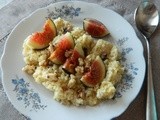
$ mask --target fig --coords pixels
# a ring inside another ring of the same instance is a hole
[[[74,48],[74,41],[72,36],[71,33],[68,32],[62,36],[56,45],[56,48],[59,48],[64,50],[68,50],[69,49]]]
[[[54,51],[53,51],[49,58],[49,61],[50,59],[53,63],[58,64],[63,64],[64,63],[66,59],[65,55],[65,51],[62,49],[58,48]]]
[[[104,78],[105,76],[105,68],[104,64],[102,60],[98,55],[94,61],[93,61],[89,70],[89,71],[82,76],[81,80],[85,85],[89,87],[93,87],[100,83]]]
[[[27,45],[31,47],[33,49],[42,49],[48,46],[49,46],[49,44],[57,34],[57,32],[56,27],[54,23],[51,19],[47,19],[43,27],[43,31],[41,32],[36,32],[29,36],[26,40]]]
[[[71,57],[68,58],[64,64],[62,68],[64,68],[62,69],[68,73],[75,73],[75,68],[78,64],[78,59],[81,58],[79,57],[84,58],[84,52],[82,48],[81,44],[76,44],[73,51],[72,50],[72,54]]]
[[[93,37],[97,38],[101,38],[109,34],[109,32],[107,28],[106,28],[104,24],[99,21],[95,19],[89,18],[85,18],[83,21],[83,28],[87,33]]]
[[[74,48],[74,41],[72,35],[69,33],[67,33],[61,37],[59,41],[56,45],[55,47],[55,51],[52,52],[49,58],[49,61],[50,59],[53,63],[58,64],[63,64],[66,60],[67,59],[65,55],[65,52],[69,50]]]

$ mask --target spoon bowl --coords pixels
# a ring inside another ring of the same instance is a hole
[[[153,3],[149,2],[143,2],[143,4],[142,2],[136,10],[134,16],[136,24],[137,27],[142,34],[148,38],[149,38],[156,29],[158,25],[159,21],[159,15],[158,11],[156,7]]]
[[[135,11],[134,18],[136,25],[139,31],[141,32],[145,39],[147,50],[147,67],[148,65],[147,72],[147,96],[146,113],[146,120],[157,120],[157,115],[156,104],[155,100],[154,89],[152,75],[151,57],[150,52],[149,39],[153,33],[156,29],[158,25],[159,21],[159,16],[158,11],[156,7],[153,3],[149,2],[142,2],[139,6]]]

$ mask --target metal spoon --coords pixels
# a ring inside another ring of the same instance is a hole
[[[134,17],[136,25],[139,31],[141,32],[145,39],[147,48],[147,63],[148,67],[147,72],[147,97],[146,114],[146,120],[157,120],[157,116],[156,105],[154,92],[152,76],[152,72],[151,59],[149,43],[149,39],[154,31],[155,31],[158,25],[159,21],[159,16],[158,11],[156,7],[153,3],[149,2],[142,2],[139,6],[135,11]]]

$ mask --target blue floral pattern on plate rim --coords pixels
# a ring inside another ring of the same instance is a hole
[[[14,86],[14,87],[13,91],[16,92],[16,97],[18,101],[23,101],[25,109],[26,108],[28,108],[29,106],[31,112],[32,111],[36,111],[36,112],[41,109],[44,110],[47,106],[48,105],[43,105],[41,101],[41,98],[40,98],[38,93],[34,92],[35,91],[31,88],[30,87],[30,83],[25,81],[23,78],[19,78],[16,74],[16,78],[12,79],[12,83]]]
[[[45,18],[50,18],[55,19],[59,17],[66,19],[68,18],[73,19],[74,17],[78,17],[81,12],[82,14],[81,9],[80,7],[74,8],[73,6],[65,5],[64,5],[60,8],[56,8],[58,7],[53,8],[56,9],[54,11],[49,9],[47,9],[48,16]]]

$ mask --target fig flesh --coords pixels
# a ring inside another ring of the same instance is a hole
[[[74,48],[74,44],[75,44],[72,36],[71,33],[68,32],[62,36],[59,41],[56,45],[56,48],[61,48],[59,49],[67,50],[73,48]]]
[[[73,38],[70,33],[67,33],[61,37],[59,41],[56,45],[55,47],[55,51],[52,52],[49,58],[49,61],[50,59],[53,63],[58,64],[63,64],[66,60],[67,59],[65,55],[65,53],[66,51],[74,48],[74,42]]]
[[[101,38],[109,34],[109,32],[107,28],[106,28],[104,24],[99,21],[95,19],[89,18],[85,18],[83,21],[83,28],[87,33],[93,37],[97,38]]]
[[[62,49],[58,48],[54,51],[53,51],[49,58],[49,61],[50,59],[53,63],[58,64],[63,64],[64,63],[66,59],[65,55],[65,51]]]
[[[82,76],[81,80],[85,85],[89,87],[93,87],[100,83],[104,78],[105,76],[105,68],[104,64],[102,60],[98,55],[94,61],[93,61],[89,70],[89,71]]]
[[[72,50],[72,54],[71,57],[68,58],[64,64],[62,68],[64,68],[62,69],[68,73],[75,73],[75,68],[78,64],[78,59],[80,58],[84,58],[84,52],[81,45],[80,44],[76,44],[73,51]]]
[[[48,46],[49,46],[49,44],[57,34],[57,32],[56,27],[54,23],[51,19],[47,19],[43,27],[43,31],[41,32],[36,32],[29,36],[26,40],[27,45],[31,47],[33,49],[42,49]]]

